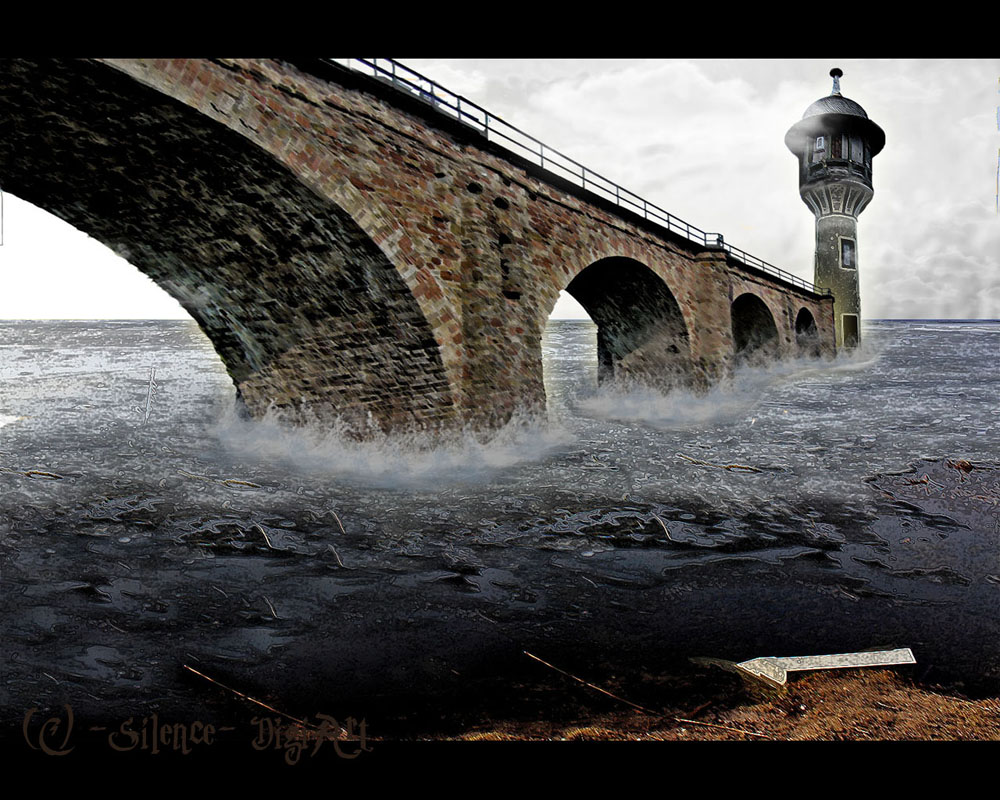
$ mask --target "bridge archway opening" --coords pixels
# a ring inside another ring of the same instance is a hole
[[[109,247],[180,302],[211,342],[250,414],[260,417],[272,409],[291,423],[338,420],[354,435],[444,426],[455,412],[452,382],[446,372],[435,331],[397,267],[347,211],[306,185],[277,159],[239,132],[107,65],[89,61],[9,59],[0,64],[0,115],[8,125],[0,143],[0,179],[4,190],[50,212]]]
[[[689,334],[678,302],[665,282],[652,269],[633,259],[622,257],[608,257],[592,263],[577,274],[565,290],[585,311],[596,327],[596,371],[598,384],[627,388],[639,385],[668,390],[689,384],[692,372]]]
[[[24,377],[22,388],[9,392],[10,413],[32,408],[38,395],[62,397],[82,420],[81,425],[101,428],[121,422],[131,428],[150,419],[173,432],[190,423],[214,421],[218,413],[232,408],[237,394],[220,356],[192,316],[167,292],[122,256],[54,215],[4,191],[4,245],[0,250],[0,267],[5,275],[4,290],[0,295],[0,325],[4,326],[3,340],[12,358],[22,357],[29,346],[36,370]],[[38,402],[39,416],[47,413],[46,398]],[[113,427],[108,442],[113,441],[119,430]]]
[[[178,301],[120,254],[42,208],[4,191],[3,202],[6,239],[0,253],[0,267],[4,274],[4,291],[0,295],[0,319],[66,320],[173,320],[195,322]]]
[[[566,411],[574,398],[591,394],[597,389],[597,327],[585,309],[567,292],[561,291],[554,307],[545,324],[541,341],[543,376],[546,403],[549,411],[559,410]]]
[[[773,315],[762,299],[750,293],[745,293],[735,299],[731,307],[731,321],[734,346],[735,366],[763,366],[779,357],[780,353],[778,331]]]
[[[797,314],[795,322],[795,335],[798,354],[803,357],[818,358],[821,354],[821,342],[817,325],[811,312],[803,307]]]

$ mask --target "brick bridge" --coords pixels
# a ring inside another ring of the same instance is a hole
[[[457,113],[425,92],[319,59],[0,60],[0,187],[60,217],[121,255],[179,301],[211,340],[252,416],[272,406],[291,422],[340,419],[357,435],[409,428],[496,427],[520,410],[545,407],[541,346],[542,331],[562,289],[578,299],[597,325],[601,378],[705,387],[728,373],[737,360],[833,351],[833,298],[713,238],[581,169],[584,184],[538,165],[554,151],[533,160],[498,145],[484,130],[499,123],[468,102]]]

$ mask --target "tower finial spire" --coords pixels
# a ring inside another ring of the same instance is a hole
[[[833,77],[833,83],[832,94],[841,95],[839,79],[843,76],[843,72],[841,69],[834,67],[830,72],[831,77]]]

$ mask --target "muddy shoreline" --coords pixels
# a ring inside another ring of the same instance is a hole
[[[295,721],[216,684],[196,714],[173,714],[167,705],[128,719],[57,715],[58,722],[39,714],[19,731],[4,730],[3,744],[32,763],[71,767],[98,764],[139,769],[171,763],[186,767],[241,763],[256,768],[299,769],[428,763],[458,756],[487,763],[507,757],[582,758],[587,752],[558,750],[539,751],[495,743],[621,742],[812,741],[831,742],[1000,741],[1000,697],[969,696],[953,687],[916,682],[902,670],[874,669],[802,674],[779,690],[712,670],[682,676],[607,676],[605,684],[585,686],[573,678],[550,672],[551,677],[498,686],[481,683],[476,700],[468,696],[392,698],[383,710],[369,701],[370,715],[361,720],[321,714]],[[426,748],[428,743],[453,746],[461,742],[462,750]],[[636,697],[650,705],[638,710]]]

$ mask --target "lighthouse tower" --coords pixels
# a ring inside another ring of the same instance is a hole
[[[833,68],[830,73],[834,81],[831,94],[814,102],[806,109],[802,119],[790,128],[785,137],[786,146],[799,158],[799,189],[801,197],[816,217],[815,286],[828,288],[833,293],[837,348],[854,348],[860,343],[860,302],[858,273],[857,218],[873,197],[872,160],[884,147],[885,135],[859,104],[841,95],[840,87],[841,69]]]

